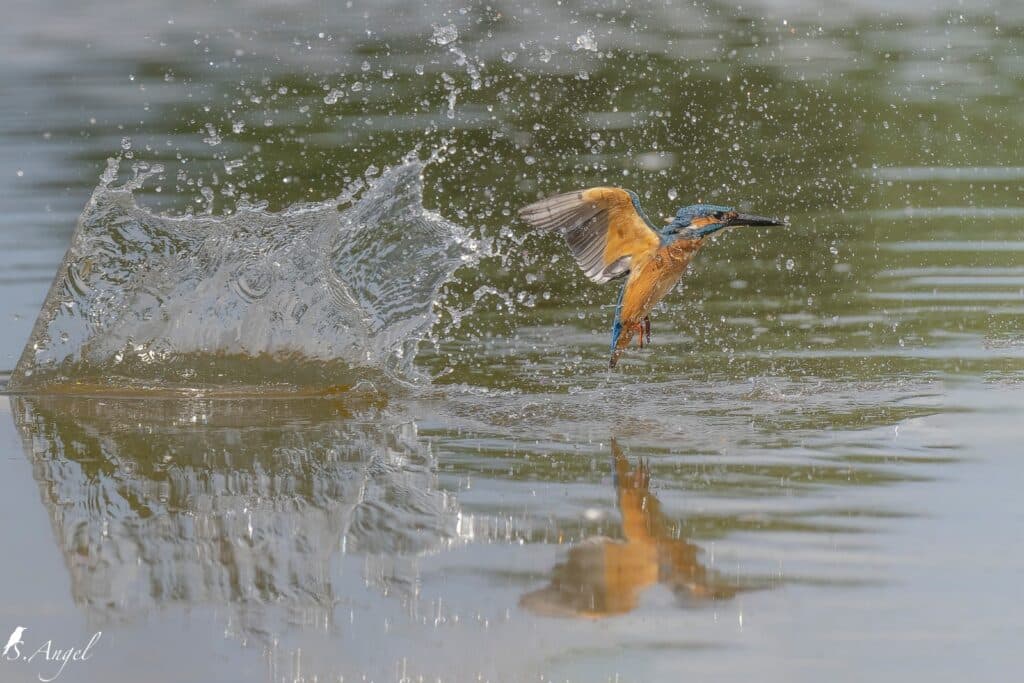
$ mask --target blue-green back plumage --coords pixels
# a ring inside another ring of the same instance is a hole
[[[633,206],[637,213],[651,230],[658,232],[641,207],[638,195],[634,192],[627,189],[626,191],[630,198]]]

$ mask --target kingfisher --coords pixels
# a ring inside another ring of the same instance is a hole
[[[556,195],[522,207],[519,212],[521,218],[535,228],[560,231],[580,268],[589,279],[600,284],[625,277],[616,307],[611,336],[609,367],[614,367],[634,336],[638,336],[639,346],[650,343],[651,328],[649,315],[654,306],[669,293],[682,276],[696,254],[711,236],[721,231],[743,226],[785,226],[782,220],[738,212],[731,207],[708,204],[697,204],[680,208],[673,219],[663,228],[657,229],[645,214],[635,192],[615,187],[595,187]]]

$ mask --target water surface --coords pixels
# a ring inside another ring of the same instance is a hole
[[[96,653],[58,681],[621,680],[1000,680],[1014,677],[1020,620],[1012,606],[1024,568],[1016,436],[1024,368],[1021,166],[1022,10],[1016,3],[841,3],[822,11],[776,0],[746,5],[506,3],[486,7],[270,4],[86,6],[16,2],[0,30],[0,288],[0,381],[17,390],[13,373],[49,291],[70,282],[73,306],[48,308],[57,322],[39,359],[62,393],[23,386],[0,403],[8,552],[0,568],[1,634],[26,625],[25,642],[83,643],[102,629]],[[654,346],[629,351],[614,374],[604,369],[615,288],[587,283],[555,237],[528,234],[514,210],[541,195],[600,183],[634,188],[655,222],[696,199],[789,218],[789,230],[732,232],[703,251],[686,281],[653,315]],[[79,220],[107,266],[54,281]],[[3,661],[2,680],[33,680],[48,668]],[[123,282],[88,280],[121,269]]]

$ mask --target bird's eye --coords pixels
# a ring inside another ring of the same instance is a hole
[[[712,216],[716,219],[721,219],[723,216],[723,212],[719,211],[715,211],[717,212],[713,212]]]

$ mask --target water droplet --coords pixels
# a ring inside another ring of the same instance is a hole
[[[673,201],[677,199],[678,197],[678,193],[676,189],[674,188],[670,188],[667,193],[668,199]]]
[[[573,49],[576,50],[582,49],[588,51],[597,51],[597,42],[591,30],[587,30],[584,34],[577,36]]]
[[[206,123],[205,128],[207,132],[207,136],[203,138],[203,142],[211,146],[219,145],[222,141],[222,139],[214,126],[210,123]]]
[[[458,29],[453,25],[450,24],[445,26],[435,25],[433,27],[433,42],[437,45],[442,46],[447,45],[455,41],[458,37]]]

